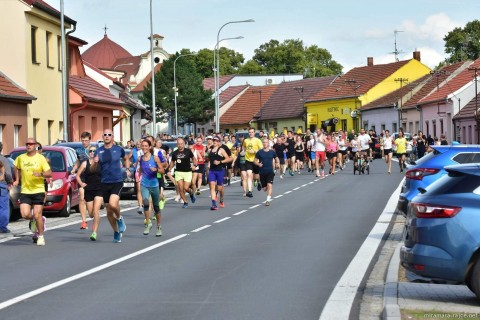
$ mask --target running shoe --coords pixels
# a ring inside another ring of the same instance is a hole
[[[117,220],[117,226],[120,234],[121,233],[122,233],[126,231],[126,225],[124,221],[123,216],[119,216],[121,217]]]
[[[258,181],[256,180],[253,181],[254,187],[257,187],[258,183]]]
[[[179,202],[180,200],[180,196],[176,195],[178,196],[175,196],[175,200],[174,198],[175,202]]]
[[[324,177],[325,176],[324,171],[325,170],[322,170],[321,175],[321,177]]]
[[[81,224],[80,229],[88,229],[88,225],[86,221],[82,221]]]
[[[114,235],[113,242],[116,243],[120,243],[121,241],[121,233],[116,231],[115,230]]]
[[[37,243],[38,237],[39,236],[37,232],[34,232],[34,233],[32,237],[33,243]]]
[[[157,237],[161,237],[162,235],[162,230],[161,226],[157,226],[156,238]]]
[[[144,212],[143,213],[143,209],[140,205],[137,209],[137,213],[140,215],[142,215]]]
[[[160,199],[159,206],[160,210],[164,210],[163,209],[167,200],[164,196],[161,200]]]
[[[292,170],[290,168],[289,170],[289,174],[292,176],[294,176],[294,174]]]
[[[92,241],[96,241],[97,236],[98,235],[94,232],[93,231],[90,237],[91,242]]]
[[[221,199],[219,204],[220,208],[224,208],[225,207],[223,199]]]
[[[201,194],[200,189],[197,189],[195,194],[198,195],[200,195]]]
[[[182,206],[182,208],[188,208],[188,203],[185,202]]]
[[[37,243],[36,241],[37,246],[45,246],[45,241],[44,236],[38,236],[38,238]]]
[[[218,210],[218,207],[215,205],[214,204],[211,208],[212,211],[217,210]]]
[[[283,179],[284,175],[282,173],[280,176],[280,179]]]
[[[316,177],[320,177],[320,174],[318,169],[316,172]]]
[[[192,203],[195,203],[196,202],[196,198],[194,194],[192,193],[191,192],[190,196]]]
[[[247,197],[252,198],[253,196],[252,192],[250,191],[248,191],[246,195]]]
[[[266,201],[265,204],[265,206],[270,206],[270,202],[268,201]]]
[[[152,223],[150,219],[147,224],[146,222],[144,225],[144,229],[143,233],[144,235],[148,235],[152,227]]]
[[[261,191],[262,187],[261,183],[259,181],[257,184],[257,190],[260,191]]]
[[[37,231],[36,225],[36,221],[33,219],[34,220],[30,220],[29,225],[29,229],[30,229],[32,233],[36,233]]]

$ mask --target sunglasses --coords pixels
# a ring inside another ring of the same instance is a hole
[[[93,150],[89,150],[89,153],[91,153],[95,152],[94,148]]]
[[[105,137],[106,136],[111,136],[114,134],[110,133],[106,133],[102,135]]]
[[[36,143],[26,143],[26,146],[31,146],[36,145]]]

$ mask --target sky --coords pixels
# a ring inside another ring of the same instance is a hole
[[[181,0],[153,0],[153,32],[164,36],[163,47],[170,54],[185,48],[195,51],[205,48],[213,49],[221,26],[226,22],[252,19],[256,22],[228,24],[221,30],[220,39],[243,36],[243,39],[222,41],[222,45],[243,54],[245,61],[252,58],[255,49],[273,39],[282,42],[287,39],[301,39],[306,46],[316,45],[329,51],[333,59],[341,64],[345,73],[352,68],[366,65],[368,57],[373,57],[375,64],[394,62],[394,31],[398,30],[396,42],[400,60],[412,59],[412,51],[420,50],[422,62],[432,68],[445,59],[443,36],[456,27],[464,27],[466,23],[479,18],[480,0],[339,0],[333,1],[315,0]],[[123,47],[133,55],[138,55],[149,50],[150,20],[150,0],[64,0],[65,14],[77,21],[77,29],[73,35],[89,42],[83,50],[102,39],[106,24],[108,37]],[[46,0],[50,4],[60,10],[60,0]]]

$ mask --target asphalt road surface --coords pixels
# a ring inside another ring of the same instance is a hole
[[[351,165],[333,175],[320,180],[307,172],[280,180],[277,175],[274,183],[274,199],[269,207],[264,206],[266,193],[255,191],[252,199],[242,197],[241,187],[238,182],[226,188],[225,208],[215,211],[209,211],[211,203],[206,190],[186,210],[172,200],[168,201],[163,214],[163,236],[157,239],[153,228],[149,236],[143,236],[143,218],[132,208],[122,212],[128,226],[120,244],[112,243],[113,233],[107,221],[103,217],[96,243],[89,240],[90,230],[80,230],[77,223],[45,232],[46,247],[36,247],[29,236],[18,237],[0,244],[0,258],[2,269],[0,276],[0,319],[267,319],[318,319],[331,292],[377,220],[390,196],[403,178],[398,172],[387,176],[383,160],[375,160],[371,165],[371,175],[354,176]]]

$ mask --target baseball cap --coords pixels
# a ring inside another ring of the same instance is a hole
[[[222,140],[220,136],[215,136],[214,135],[213,140],[221,141]]]
[[[205,138],[209,139],[213,139],[214,138],[210,135]]]

